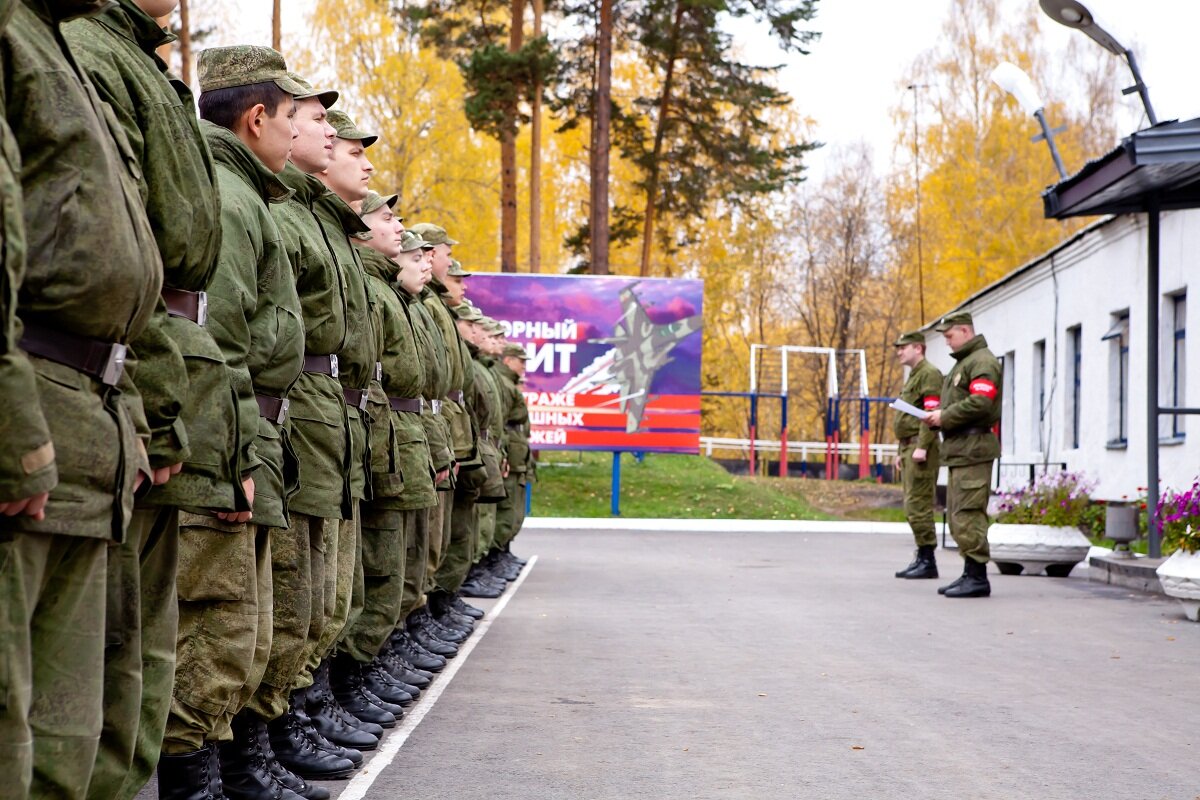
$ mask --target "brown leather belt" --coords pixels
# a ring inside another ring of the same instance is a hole
[[[164,287],[161,294],[170,316],[186,318],[201,326],[205,326],[207,319],[207,293],[202,291],[197,292],[179,289]]]
[[[950,431],[944,430],[942,432],[943,439],[949,439],[958,438],[963,436],[974,435],[991,434],[993,429],[989,428],[973,426],[973,427],[958,428]]]
[[[287,418],[290,404],[288,400],[260,394],[256,394],[256,398],[260,411],[260,416],[268,420],[280,425],[284,424]]]
[[[347,405],[358,409],[361,411],[366,410],[368,396],[366,390],[360,390],[344,388],[343,393],[344,398]]]
[[[392,409],[396,411],[414,413],[420,413],[423,405],[423,400],[420,398],[403,398],[389,397],[389,403]]]
[[[461,405],[464,400],[464,395],[463,391],[459,390],[455,390],[448,393],[447,398]]]
[[[334,377],[339,377],[338,355],[334,354],[327,355],[304,355],[304,372],[325,374]]]
[[[914,435],[915,436],[901,437],[898,440],[899,445],[903,447],[908,446],[915,443],[918,438]]]
[[[110,386],[116,385],[123,374],[127,348],[124,344],[99,340],[46,326],[36,321],[26,321],[20,347],[28,353],[72,368]]]

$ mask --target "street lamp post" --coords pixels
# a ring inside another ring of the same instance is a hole
[[[1149,97],[1148,88],[1144,82],[1134,53],[1123,45],[1111,34],[1099,25],[1094,15],[1078,0],[1039,0],[1041,7],[1046,14],[1062,25],[1079,30],[1113,54],[1125,58],[1135,81],[1134,85],[1123,90],[1123,94],[1138,93],[1151,126],[1157,125],[1158,121]]]
[[[913,91],[914,167],[916,195],[916,238],[918,262],[917,269],[920,314],[922,326],[926,321],[923,282],[923,262],[922,239],[920,155],[918,118],[919,114],[918,98],[920,89],[928,88],[928,84],[914,84],[908,85],[907,89]]]
[[[1051,128],[1047,120],[1043,103],[1029,76],[1013,63],[1003,62],[996,67],[991,74],[991,80],[1016,99],[1025,112],[1035,117],[1041,127],[1041,133],[1033,138],[1035,142],[1044,139],[1047,143],[1060,179],[1065,178],[1067,174],[1054,139],[1055,134],[1064,130]]]

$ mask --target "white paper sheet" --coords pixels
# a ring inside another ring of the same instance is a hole
[[[897,398],[894,402],[890,404],[890,407],[896,410],[913,416],[922,420],[926,419],[929,415],[929,413],[906,402],[901,399]]]

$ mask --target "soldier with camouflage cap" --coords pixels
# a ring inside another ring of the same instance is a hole
[[[60,33],[60,23],[104,9],[100,0],[0,2],[0,62],[3,66],[3,118],[19,121],[5,139],[4,162],[24,164],[19,189],[9,180],[4,196],[4,248],[9,256],[20,234],[7,215],[23,211],[25,263],[4,263],[21,278],[0,291],[4,338],[11,345],[21,331],[19,348],[7,347],[0,374],[3,392],[25,391],[5,412],[6,452],[17,458],[4,464],[0,498],[0,603],[5,619],[0,672],[0,762],[7,766],[0,796],[84,798],[101,736],[106,564],[110,542],[122,540],[131,519],[134,489],[152,476],[145,445],[150,433],[136,389],[123,370],[125,347],[142,335],[157,305],[163,269],[136,185],[136,167],[123,156],[120,131],[111,127],[89,81],[77,67]]]
[[[912,415],[897,411],[892,425],[900,447],[895,464],[900,473],[904,492],[904,509],[917,546],[916,556],[907,567],[895,573],[896,578],[925,579],[938,577],[935,555],[934,499],[939,463],[939,442],[935,432]],[[917,331],[901,335],[894,343],[897,359],[910,371],[899,396],[901,400],[928,412],[939,408],[943,374],[925,358],[925,337]]]
[[[960,578],[938,591],[946,597],[985,597],[991,594],[986,568],[989,557],[987,533],[990,522],[987,513],[993,463],[999,455],[999,443],[993,429],[1001,415],[1002,367],[988,348],[985,338],[975,332],[973,318],[969,312],[959,311],[942,318],[935,329],[943,335],[956,363],[944,380],[941,392],[941,407],[932,411],[925,422],[929,427],[941,429],[943,461],[949,469],[947,500],[950,529],[964,560],[964,572]]]
[[[89,789],[90,798],[132,798],[155,770],[171,699],[177,630],[176,579],[179,506],[213,513],[249,510],[236,461],[237,413],[223,356],[206,327],[206,290],[215,270],[220,242],[219,209],[213,161],[201,137],[192,94],[182,83],[172,80],[154,49],[174,39],[153,18],[174,6],[174,0],[122,0],[96,17],[72,21],[63,27],[64,36],[118,121],[139,169],[140,187],[164,267],[163,302],[150,325],[134,344],[139,362],[133,381],[139,387],[151,433],[148,458],[155,471],[155,488],[138,502],[125,543],[109,553],[104,735]]]
[[[525,513],[525,498],[527,482],[532,478],[532,457],[529,441],[530,429],[528,407],[522,390],[526,363],[528,356],[524,347],[514,343],[506,343],[493,370],[501,382],[501,388],[509,393],[508,412],[505,418],[507,474],[505,478],[506,498],[498,504],[494,542],[485,564],[492,571],[508,579],[515,578],[524,562],[511,554],[511,543],[523,525]]]
[[[295,283],[269,204],[287,199],[291,191],[277,178],[286,164],[294,136],[294,97],[305,91],[288,76],[283,56],[267,47],[240,46],[205,50],[199,57],[201,129],[215,161],[221,204],[222,239],[216,272],[209,287],[210,329],[223,353],[238,400],[238,459],[252,510],[235,514],[181,512],[178,593],[180,609],[176,681],[159,770],[160,798],[190,798],[203,791],[219,769],[227,797],[298,796],[282,787],[270,772],[258,744],[265,731],[240,711],[259,685],[269,660],[272,631],[271,529],[288,528],[286,498],[295,491],[298,470],[285,427],[289,393],[303,366],[303,329]],[[219,741],[219,759],[208,758]]]

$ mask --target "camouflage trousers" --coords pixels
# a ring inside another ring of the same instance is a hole
[[[106,634],[103,701],[104,707],[103,732],[87,795],[95,800],[133,799],[155,771],[171,701],[174,678],[178,613],[175,583],[178,557],[179,513],[175,507],[137,508],[123,543],[109,550],[107,572]]]
[[[288,529],[277,529],[272,532],[271,550],[273,595],[273,610],[271,650],[262,681],[246,707],[265,720],[274,720],[287,711],[290,693],[304,669],[308,642],[316,638],[324,622],[324,564],[322,551],[326,526],[338,523],[333,520],[293,512],[288,515],[291,523]]]
[[[438,490],[437,495],[438,506],[427,510],[429,516],[427,553],[424,592],[431,592],[437,588],[436,576],[444,560],[449,545],[452,520],[454,491],[450,490]]]
[[[491,549],[495,537],[497,518],[497,504],[492,503],[478,505],[478,516],[479,522],[473,549],[473,562],[477,562],[485,556]]]
[[[437,507],[417,510],[414,514],[413,528],[406,538],[406,545],[403,592],[400,614],[396,621],[397,627],[406,619],[408,615],[425,603],[424,590],[428,579],[426,574],[430,541],[429,531],[431,514],[439,511]]]
[[[321,635],[313,652],[306,665],[311,675],[324,659],[332,654],[337,644],[354,624],[362,610],[364,601],[360,504],[356,500],[353,512],[353,518],[339,521],[336,537],[332,550],[334,557],[333,567],[335,578],[333,613],[325,619]],[[327,561],[327,570],[331,567]]]
[[[903,489],[905,515],[918,546],[936,546],[937,542],[935,530],[934,510],[937,476],[939,467],[938,451],[936,447],[928,451],[926,462],[916,462],[911,458],[916,445],[907,445],[900,448],[901,470],[901,478]]]
[[[247,703],[261,681],[270,655],[272,627],[271,529],[250,523],[228,523],[211,516],[180,512],[178,589],[179,623],[176,651],[176,680],[162,750],[165,754],[193,753],[209,742],[231,740],[230,720]]]
[[[13,531],[10,519],[0,517],[0,763],[5,767],[0,792],[2,800],[23,800],[28,797],[75,799],[85,798],[102,728],[106,564],[110,542],[103,539]]]
[[[340,648],[360,663],[369,663],[378,655],[384,644],[395,629],[400,618],[404,592],[406,561],[409,538],[414,534],[417,516],[424,513],[415,510],[371,509],[364,510],[362,536],[363,608],[356,621],[343,638]]]
[[[446,555],[436,575],[436,583],[438,588],[452,594],[456,594],[464,581],[474,561],[474,549],[478,528],[478,507],[474,501],[474,493],[465,491],[455,491],[452,509],[449,542],[446,546]]]
[[[964,559],[970,558],[980,563],[987,563],[990,557],[987,535],[990,520],[987,514],[987,509],[992,471],[992,460],[983,463],[950,467],[947,500],[950,531]]]
[[[526,481],[524,473],[510,473],[505,482],[507,497],[497,505],[494,547],[501,549],[507,549],[512,540],[520,530],[525,518]]]

